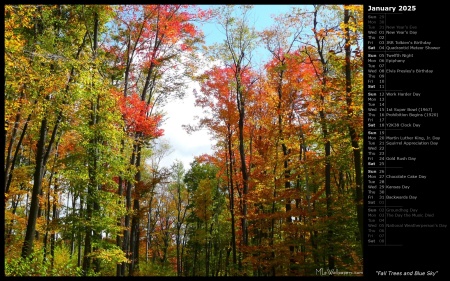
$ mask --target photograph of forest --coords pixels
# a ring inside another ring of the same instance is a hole
[[[340,275],[363,276],[363,5],[182,5],[168,4],[138,5],[36,5],[4,5],[4,79],[4,269],[4,276],[310,276]]]

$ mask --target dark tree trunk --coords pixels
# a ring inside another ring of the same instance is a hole
[[[119,177],[118,182],[118,192],[119,198],[121,198],[123,194],[123,182],[124,184],[122,177]],[[117,277],[121,277],[125,274],[124,273],[122,270],[122,264],[117,264],[116,267],[116,275]],[[120,235],[117,235],[116,238],[116,245],[119,247],[123,250],[122,245],[122,240]],[[120,227],[122,226],[122,218],[118,218],[117,221],[117,226]],[[122,144],[121,151],[122,153],[123,149],[124,144],[122,140]],[[120,200],[119,202],[119,206],[121,204]]]
[[[361,248],[363,245],[363,227],[364,222],[363,213],[362,177],[361,158],[361,151],[358,140],[359,138],[353,125],[350,119],[353,117],[353,111],[351,107],[352,103],[352,92],[351,69],[350,59],[351,55],[350,42],[350,32],[348,26],[350,16],[349,11],[345,5],[344,13],[345,35],[345,66],[346,88],[347,115],[349,120],[348,124],[349,134],[353,150],[353,154],[355,171],[355,201],[357,213],[358,226],[359,230],[359,239],[361,243]]]
[[[45,165],[44,160],[45,149],[45,145],[47,134],[47,120],[45,116],[41,123],[39,138],[37,145],[36,164],[33,179],[33,188],[32,192],[30,210],[27,226],[25,238],[22,249],[22,257],[25,258],[29,256],[32,252],[35,235],[37,216],[38,218],[39,204],[39,200],[38,195],[40,194],[43,175]]]
[[[325,183],[326,203],[327,217],[330,222],[332,214],[332,209],[331,202],[332,204],[331,183],[331,164],[330,160],[331,154],[331,144],[329,138],[328,128],[327,123],[327,118],[323,109],[319,111],[324,143],[325,157]],[[322,87],[322,91],[320,101],[323,107],[325,107],[325,98],[327,82],[328,69],[327,62],[324,56],[323,44],[321,43],[317,33],[314,33],[317,49],[321,64],[322,68],[322,74],[317,76],[321,81]],[[328,267],[330,270],[334,269],[334,252],[332,239],[333,235],[333,230],[329,226],[327,233],[328,249],[327,247]],[[317,24],[317,11],[318,13],[317,6],[314,12],[314,18],[313,22],[314,30],[316,30]]]
[[[130,227],[131,216],[129,213],[132,207],[132,185],[128,180],[126,183],[126,207],[127,213],[125,216],[125,221],[123,237],[123,241],[122,250],[126,253],[126,257],[130,259],[132,258],[130,252],[130,242],[131,238],[130,234],[131,226]],[[137,147],[138,146],[134,145],[133,152],[130,160],[130,164],[133,165],[135,164],[135,160],[137,151]],[[123,275],[125,275],[126,263],[124,262],[123,261],[121,271]]]
[[[231,243],[233,259],[233,264],[235,267],[237,263],[236,242],[235,226],[234,205],[234,194],[233,175],[232,177],[233,169],[233,163],[232,158],[233,160],[232,151],[232,134],[230,124],[227,124],[228,132],[227,142],[228,144],[228,151],[229,169],[228,173],[229,195],[230,208],[231,218]]]
[[[135,187],[134,193],[133,206],[133,212],[131,228],[131,240],[130,244],[131,256],[131,261],[129,271],[129,276],[133,276],[134,270],[138,268],[139,264],[139,235],[140,213],[139,192]],[[136,155],[136,164],[137,172],[135,176],[135,180],[136,184],[140,184],[141,180],[140,163],[141,165],[141,152],[142,148],[138,143],[136,150],[137,150]]]

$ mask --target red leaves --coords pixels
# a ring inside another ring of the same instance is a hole
[[[119,106],[122,113],[124,119],[127,132],[132,133],[139,133],[146,137],[155,138],[162,136],[164,131],[158,126],[161,122],[162,116],[158,114],[154,115],[150,115],[151,105],[149,105],[144,101],[140,100],[137,94],[133,94],[127,97],[121,96],[119,98]]]

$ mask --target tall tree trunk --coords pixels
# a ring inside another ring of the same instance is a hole
[[[247,209],[246,196],[248,192],[248,177],[246,161],[245,157],[244,138],[244,131],[245,109],[245,103],[241,86],[240,68],[237,68],[236,80],[237,82],[237,105],[239,113],[238,129],[239,139],[239,149],[241,165],[241,171],[243,183],[243,203],[242,216],[243,214],[242,223],[243,242],[244,246],[248,246],[248,233],[247,229],[248,225],[247,220]]]
[[[122,249],[126,254],[126,258],[131,259],[132,258],[130,250],[131,234],[130,236],[131,230],[131,216],[130,212],[132,207],[132,183],[126,180],[126,207],[127,213],[125,216],[125,220],[123,238],[123,242]],[[132,154],[130,158],[130,164],[131,166],[135,165],[136,160],[137,148],[137,144],[133,144],[133,150]],[[125,275],[126,263],[123,261],[121,271],[124,276]]]
[[[131,261],[129,271],[129,276],[133,276],[134,270],[138,268],[139,264],[139,235],[140,213],[139,192],[135,187],[134,193],[133,206],[133,210],[131,230],[131,240],[130,244],[131,254]],[[140,144],[137,144],[136,151],[136,161],[135,165],[137,169],[137,172],[135,176],[135,180],[136,184],[141,184],[141,174],[140,170],[141,160],[141,152],[142,148]]]
[[[185,275],[187,275],[186,267],[185,256],[186,241],[187,233],[187,228],[188,228],[187,224],[185,228],[184,228],[182,244],[181,251],[181,262],[182,260],[181,267],[181,271],[184,272]]]
[[[353,117],[352,102],[352,91],[351,68],[350,30],[348,26],[350,15],[346,5],[344,5],[344,13],[345,35],[345,66],[346,88],[346,94],[347,112],[349,135],[353,149],[353,153],[355,173],[355,203],[357,212],[357,216],[359,232],[359,239],[361,243],[361,247],[363,247],[363,226],[364,222],[363,211],[363,187],[361,161],[361,151],[358,140],[359,140],[356,130],[352,124],[351,119]]]
[[[89,128],[94,131],[93,137],[89,141],[90,145],[88,149],[88,170],[89,180],[87,198],[87,224],[85,236],[85,244],[83,270],[85,275],[90,269],[92,258],[90,257],[91,253],[98,248],[92,245],[95,240],[98,239],[100,234],[92,227],[92,220],[94,213],[100,210],[98,199],[99,184],[98,181],[98,171],[99,167],[98,160],[99,156],[98,150],[98,146],[102,144],[96,127],[99,122],[100,98],[99,94],[95,92],[94,78],[94,74],[92,74],[90,86],[91,92],[96,94],[95,98],[91,102]],[[92,44],[92,58],[95,62],[97,52],[98,22],[98,14],[94,12],[93,46]],[[94,272],[100,272],[100,264],[98,259],[94,258],[93,260],[94,264]]]
[[[228,129],[227,139],[229,168],[228,172],[229,198],[230,205],[231,221],[231,243],[233,259],[233,264],[235,268],[237,263],[236,242],[235,218],[234,213],[234,197],[233,172],[233,167],[232,142],[232,138],[231,125],[227,123],[227,131]]]
[[[38,196],[40,194],[45,164],[44,159],[45,149],[45,145],[47,134],[47,119],[45,116],[41,122],[39,138],[37,145],[36,160],[36,164],[34,172],[33,181],[33,185],[30,208],[25,238],[22,249],[22,257],[25,258],[29,256],[32,252],[35,235],[36,225],[38,215],[39,205],[39,200]]]
[[[323,45],[320,41],[319,36],[316,31],[314,33],[316,45],[322,68],[322,74],[317,76],[321,82],[321,87],[322,85],[320,100],[322,109],[319,112],[321,126],[323,135],[325,155],[325,185],[327,218],[329,222],[332,215],[332,209],[331,202],[332,204],[331,185],[331,143],[329,139],[327,120],[324,109],[325,107],[325,96],[327,92],[327,81],[328,69],[327,62],[324,56],[324,52]],[[327,237],[327,245],[328,267],[330,270],[334,269],[334,252],[332,239],[333,235],[333,230],[328,226]],[[317,18],[318,8],[316,7],[314,11],[314,17],[313,22],[314,30],[317,30]]]
[[[77,238],[78,242],[77,247],[77,266],[80,267],[82,266],[82,253],[81,255],[82,249],[82,238],[81,233],[77,231]],[[80,195],[80,203],[79,216],[80,218],[83,217],[84,198],[82,197],[84,196]],[[75,230],[74,231],[75,233]]]
[[[180,237],[180,227],[177,225],[181,223],[179,222],[177,222],[176,233],[176,257],[177,265],[176,263],[177,271],[177,276],[180,277],[181,275],[181,261],[180,244],[181,244]]]
[[[95,134],[95,155],[94,153],[95,161],[95,181],[96,183],[95,190],[96,195],[102,187],[98,182],[97,175],[99,167],[98,162],[99,156],[99,150],[98,146],[105,145],[105,142],[99,134]],[[93,42],[93,61],[97,60],[98,39],[99,25],[99,17],[97,12],[94,12]],[[100,98],[100,94],[96,93],[96,100],[95,125],[100,123],[101,119],[99,113],[101,109]],[[100,205],[99,201],[98,196],[95,196],[93,203],[93,208],[97,215],[100,211]],[[94,258],[94,269],[96,273],[100,272],[100,261],[98,258]],[[94,238],[99,242],[102,238],[102,233],[94,230],[93,234]],[[95,81],[95,71],[92,77],[92,81],[91,86],[94,90],[96,88]],[[93,249],[94,253],[98,248],[96,245]],[[94,65],[94,71],[96,69]]]
[[[93,211],[92,207],[92,203],[93,189],[92,183],[89,183],[86,197],[86,224],[84,244],[83,265],[82,270],[83,268],[83,276],[87,276],[88,272],[91,267],[91,259],[90,254],[92,251],[92,228],[91,223]]]
[[[52,270],[54,267],[54,261],[55,247],[56,237],[56,233],[53,229],[50,236],[50,245],[51,265]],[[52,208],[52,221],[56,222],[56,221],[58,218],[57,202],[55,202],[56,198],[57,198],[58,186],[55,182],[54,193],[54,200]]]
[[[47,250],[48,236],[50,229],[50,217],[51,201],[50,203],[51,188],[53,177],[55,174],[55,166],[57,158],[57,153],[55,153],[55,155],[51,170],[50,175],[48,182],[47,200],[46,213],[46,232],[45,232],[43,244],[44,244],[44,253],[43,259],[46,260],[47,256]],[[55,179],[54,189],[54,193],[53,197],[54,199],[52,211],[53,213],[52,217],[52,221],[54,221],[55,214],[56,210],[56,201],[55,203],[57,189],[58,185],[57,184],[57,179]],[[58,140],[56,144],[56,150],[58,150],[58,145],[60,138],[58,138]],[[53,256],[51,253],[51,264],[53,264]],[[51,231],[53,236],[54,231]]]
[[[118,193],[120,199],[123,195],[123,186],[124,182],[121,176],[120,176],[118,180]],[[122,270],[122,264],[117,264],[116,267],[116,275],[117,277],[121,277],[125,274],[124,273]],[[121,248],[122,248],[123,251],[122,244],[122,240],[120,235],[118,234],[116,237],[116,245]],[[118,218],[117,221],[117,226],[120,227],[122,226],[122,218]],[[121,153],[123,150],[124,144],[123,140],[122,142]],[[121,201],[119,198],[119,205],[121,205]]]
[[[133,276],[135,271],[139,268],[139,243],[140,233],[139,229],[140,221],[140,216],[139,212],[140,212],[139,200],[140,199],[136,198],[133,200],[133,215],[132,219],[131,240],[130,250],[132,251],[131,256],[132,259],[130,265],[129,276]],[[134,196],[138,196],[137,194]]]

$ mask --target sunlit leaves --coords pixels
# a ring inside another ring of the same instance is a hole
[[[123,117],[125,121],[126,131],[130,133],[137,133],[141,134],[146,137],[155,138],[159,137],[163,135],[163,129],[159,128],[161,122],[162,116],[157,114],[150,115],[151,105],[147,105],[147,103],[139,98],[137,94],[133,94],[127,97],[121,96],[119,98],[119,107],[122,113]]]

